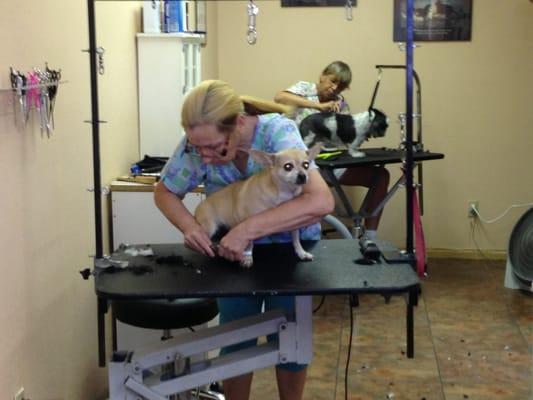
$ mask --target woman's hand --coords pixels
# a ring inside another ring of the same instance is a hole
[[[183,232],[184,236],[184,245],[200,253],[210,257],[214,257],[216,255],[211,241],[207,234],[199,224],[195,224]]]
[[[341,101],[332,101],[334,100],[330,101],[319,103],[318,108],[321,112],[332,112],[336,113],[340,111],[341,105]]]
[[[242,233],[239,225],[238,225],[227,233],[221,240],[218,247],[218,255],[222,257],[231,261],[242,261],[244,252],[248,245],[250,240],[245,237]]]

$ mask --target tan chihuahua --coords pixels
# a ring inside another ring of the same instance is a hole
[[[317,143],[308,151],[297,149],[289,149],[273,154],[255,150],[249,150],[249,155],[266,168],[245,180],[233,183],[207,197],[196,209],[195,218],[211,238],[221,229],[230,229],[249,217],[263,211],[274,207],[299,195],[302,191],[302,185],[307,184],[310,164],[321,150],[321,143]],[[313,255],[305,251],[301,245],[299,238],[299,229],[291,232],[293,245],[296,253],[301,260],[313,260]],[[250,268],[253,264],[253,243],[250,242],[244,253],[241,265],[246,268]]]

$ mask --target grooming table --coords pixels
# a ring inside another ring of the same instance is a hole
[[[418,301],[419,279],[409,263],[388,263],[382,260],[372,265],[356,263],[362,259],[360,251],[351,239],[303,242],[304,247],[315,255],[312,262],[303,262],[297,259],[291,244],[254,245],[254,266],[250,269],[243,269],[237,264],[219,258],[211,259],[191,251],[181,244],[124,247],[107,259],[99,260],[94,269],[95,287],[99,305],[99,343],[101,356],[104,344],[104,314],[107,310],[107,301],[113,299],[165,299],[211,297],[296,295],[296,315],[287,315],[281,310],[270,311],[260,315],[202,330],[185,336],[154,344],[150,348],[114,354],[109,366],[111,400],[137,399],[140,395],[147,399],[164,400],[166,396],[205,384],[280,363],[290,362],[309,363],[312,355],[312,295],[373,293],[387,296],[404,294],[407,306],[407,357],[414,357],[413,308]],[[278,332],[279,340],[193,365],[187,361],[191,355],[201,353],[246,339],[263,336]],[[186,360],[182,374],[166,381],[151,381],[147,371],[154,367],[177,359]],[[146,256],[130,254],[145,249],[154,253]]]
[[[404,163],[405,151],[399,149],[379,148],[360,149],[365,153],[365,157],[353,158],[346,152],[333,158],[324,160],[317,158],[316,163],[326,176],[338,195],[347,214],[353,220],[356,236],[361,226],[362,218],[376,216],[395,193],[401,185],[405,184],[405,175],[403,174],[389,190],[385,197],[372,213],[368,214],[365,211],[367,203],[366,198],[357,212],[354,210],[334,172],[335,169],[346,168],[355,168],[359,166],[382,166],[388,164]],[[444,154],[425,151],[413,151],[414,168],[418,164],[423,161],[435,160],[444,158]]]

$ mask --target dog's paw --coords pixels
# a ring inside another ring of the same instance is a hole
[[[241,267],[247,269],[251,268],[253,265],[253,259],[252,255],[245,255],[243,259],[240,262]]]
[[[358,158],[365,157],[365,153],[364,152],[350,149],[349,152],[349,154],[352,156],[350,157]]]
[[[297,254],[300,260],[307,261],[312,261],[313,259],[313,255],[310,253],[305,251],[301,251],[297,253]]]

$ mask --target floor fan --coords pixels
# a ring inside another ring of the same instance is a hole
[[[504,286],[513,289],[519,289],[533,292],[533,207],[522,216],[514,227],[509,242],[508,254],[505,277]]]

